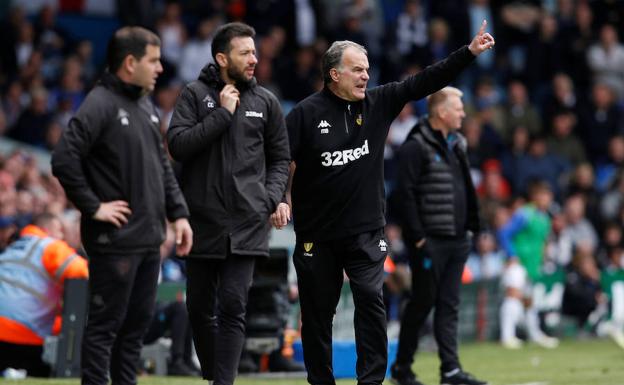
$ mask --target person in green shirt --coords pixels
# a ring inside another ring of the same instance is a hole
[[[553,201],[553,194],[547,182],[535,181],[529,187],[529,202],[515,211],[511,218],[499,231],[499,240],[509,259],[502,279],[502,283],[505,290],[505,297],[501,306],[500,316],[501,320],[501,343],[507,348],[519,348],[523,344],[515,335],[516,326],[524,319],[528,335],[530,340],[545,348],[555,348],[558,344],[558,339],[547,336],[540,328],[537,309],[530,303],[531,283],[539,279],[541,275],[541,269],[546,243],[551,230],[551,221],[547,211]]]

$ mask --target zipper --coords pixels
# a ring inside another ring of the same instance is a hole
[[[346,111],[343,112],[343,113],[345,129],[346,133],[349,134],[348,124],[347,122]]]

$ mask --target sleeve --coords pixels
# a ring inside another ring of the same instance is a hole
[[[466,67],[476,58],[470,51],[466,45],[452,53],[445,59],[427,67],[422,71],[400,82],[395,82],[384,85],[372,90],[372,92],[379,92],[381,98],[380,102],[384,104],[384,110],[391,111],[395,116],[399,112],[408,101],[420,99],[441,89],[451,83],[461,72]]]
[[[184,197],[180,189],[169,159],[163,146],[162,141],[159,141],[159,150],[163,168],[163,178],[165,194],[167,219],[172,222],[180,218],[187,218],[190,214]]]
[[[299,154],[299,148],[301,137],[302,116],[300,106],[295,106],[286,117],[286,124],[288,133],[288,137],[290,149],[290,155],[291,161],[296,162]]]
[[[186,160],[205,148],[211,143],[218,139],[225,130],[231,125],[232,115],[226,108],[218,107],[203,117],[199,117],[196,108],[196,102],[194,94],[191,88],[187,85],[182,92],[176,103],[170,124],[167,134],[168,147],[171,154],[174,159],[180,161]]]
[[[399,214],[403,219],[404,226],[407,226],[407,232],[413,236],[413,240],[417,242],[426,237],[419,215],[418,208],[418,194],[417,189],[422,168],[421,151],[417,142],[411,139],[401,147],[398,154],[399,164],[397,187],[397,193]]]
[[[528,222],[527,216],[523,209],[518,209],[513,215],[509,221],[499,230],[498,235],[501,246],[506,253],[508,257],[517,256],[515,248],[513,246],[513,237],[519,232],[525,228]]]
[[[269,117],[265,134],[265,153],[267,165],[265,186],[268,196],[269,212],[273,213],[284,195],[289,174],[290,153],[288,135],[285,120],[279,103],[275,97],[269,96]]]
[[[107,109],[92,104],[88,99],[80,109],[75,117],[71,119],[59,142],[56,146],[52,155],[51,162],[53,175],[58,178],[68,197],[85,216],[92,217],[100,206],[100,200],[89,184],[84,173],[83,161],[89,154],[91,149],[96,142],[106,124],[106,114],[99,111]]]
[[[45,248],[43,256],[43,264],[47,272],[57,282],[62,285],[67,278],[74,278],[78,279],[83,278],[88,278],[88,266],[87,262],[84,258],[77,254],[76,250],[69,246],[66,242],[59,240],[55,240]]]

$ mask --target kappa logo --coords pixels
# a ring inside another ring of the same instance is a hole
[[[249,111],[245,111],[245,116],[248,117],[252,117],[263,118],[263,112]]]
[[[118,110],[117,119],[119,119],[122,125],[127,126],[129,125],[129,116],[130,116],[128,112],[121,108]]]
[[[321,120],[318,125],[318,126],[316,127],[321,129],[320,132],[321,134],[325,134],[329,133],[329,130],[327,129],[331,128],[331,125],[325,120]]]
[[[305,256],[309,256],[309,257],[313,256],[313,254],[309,252],[311,251],[313,247],[313,243],[304,243],[303,245],[305,253],[304,251],[303,255]]]
[[[206,97],[202,100],[205,104],[206,103],[207,108],[214,108],[215,106],[215,104],[213,100],[210,96],[211,95],[206,95]]]
[[[388,246],[385,240],[381,238],[378,244],[379,249],[380,247],[380,251],[385,252],[387,251],[387,246]]]

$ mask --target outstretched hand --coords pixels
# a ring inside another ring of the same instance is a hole
[[[478,33],[473,39],[468,47],[472,54],[476,56],[487,50],[492,48],[495,44],[494,39],[490,33],[485,32],[487,24],[487,20],[484,20]]]

